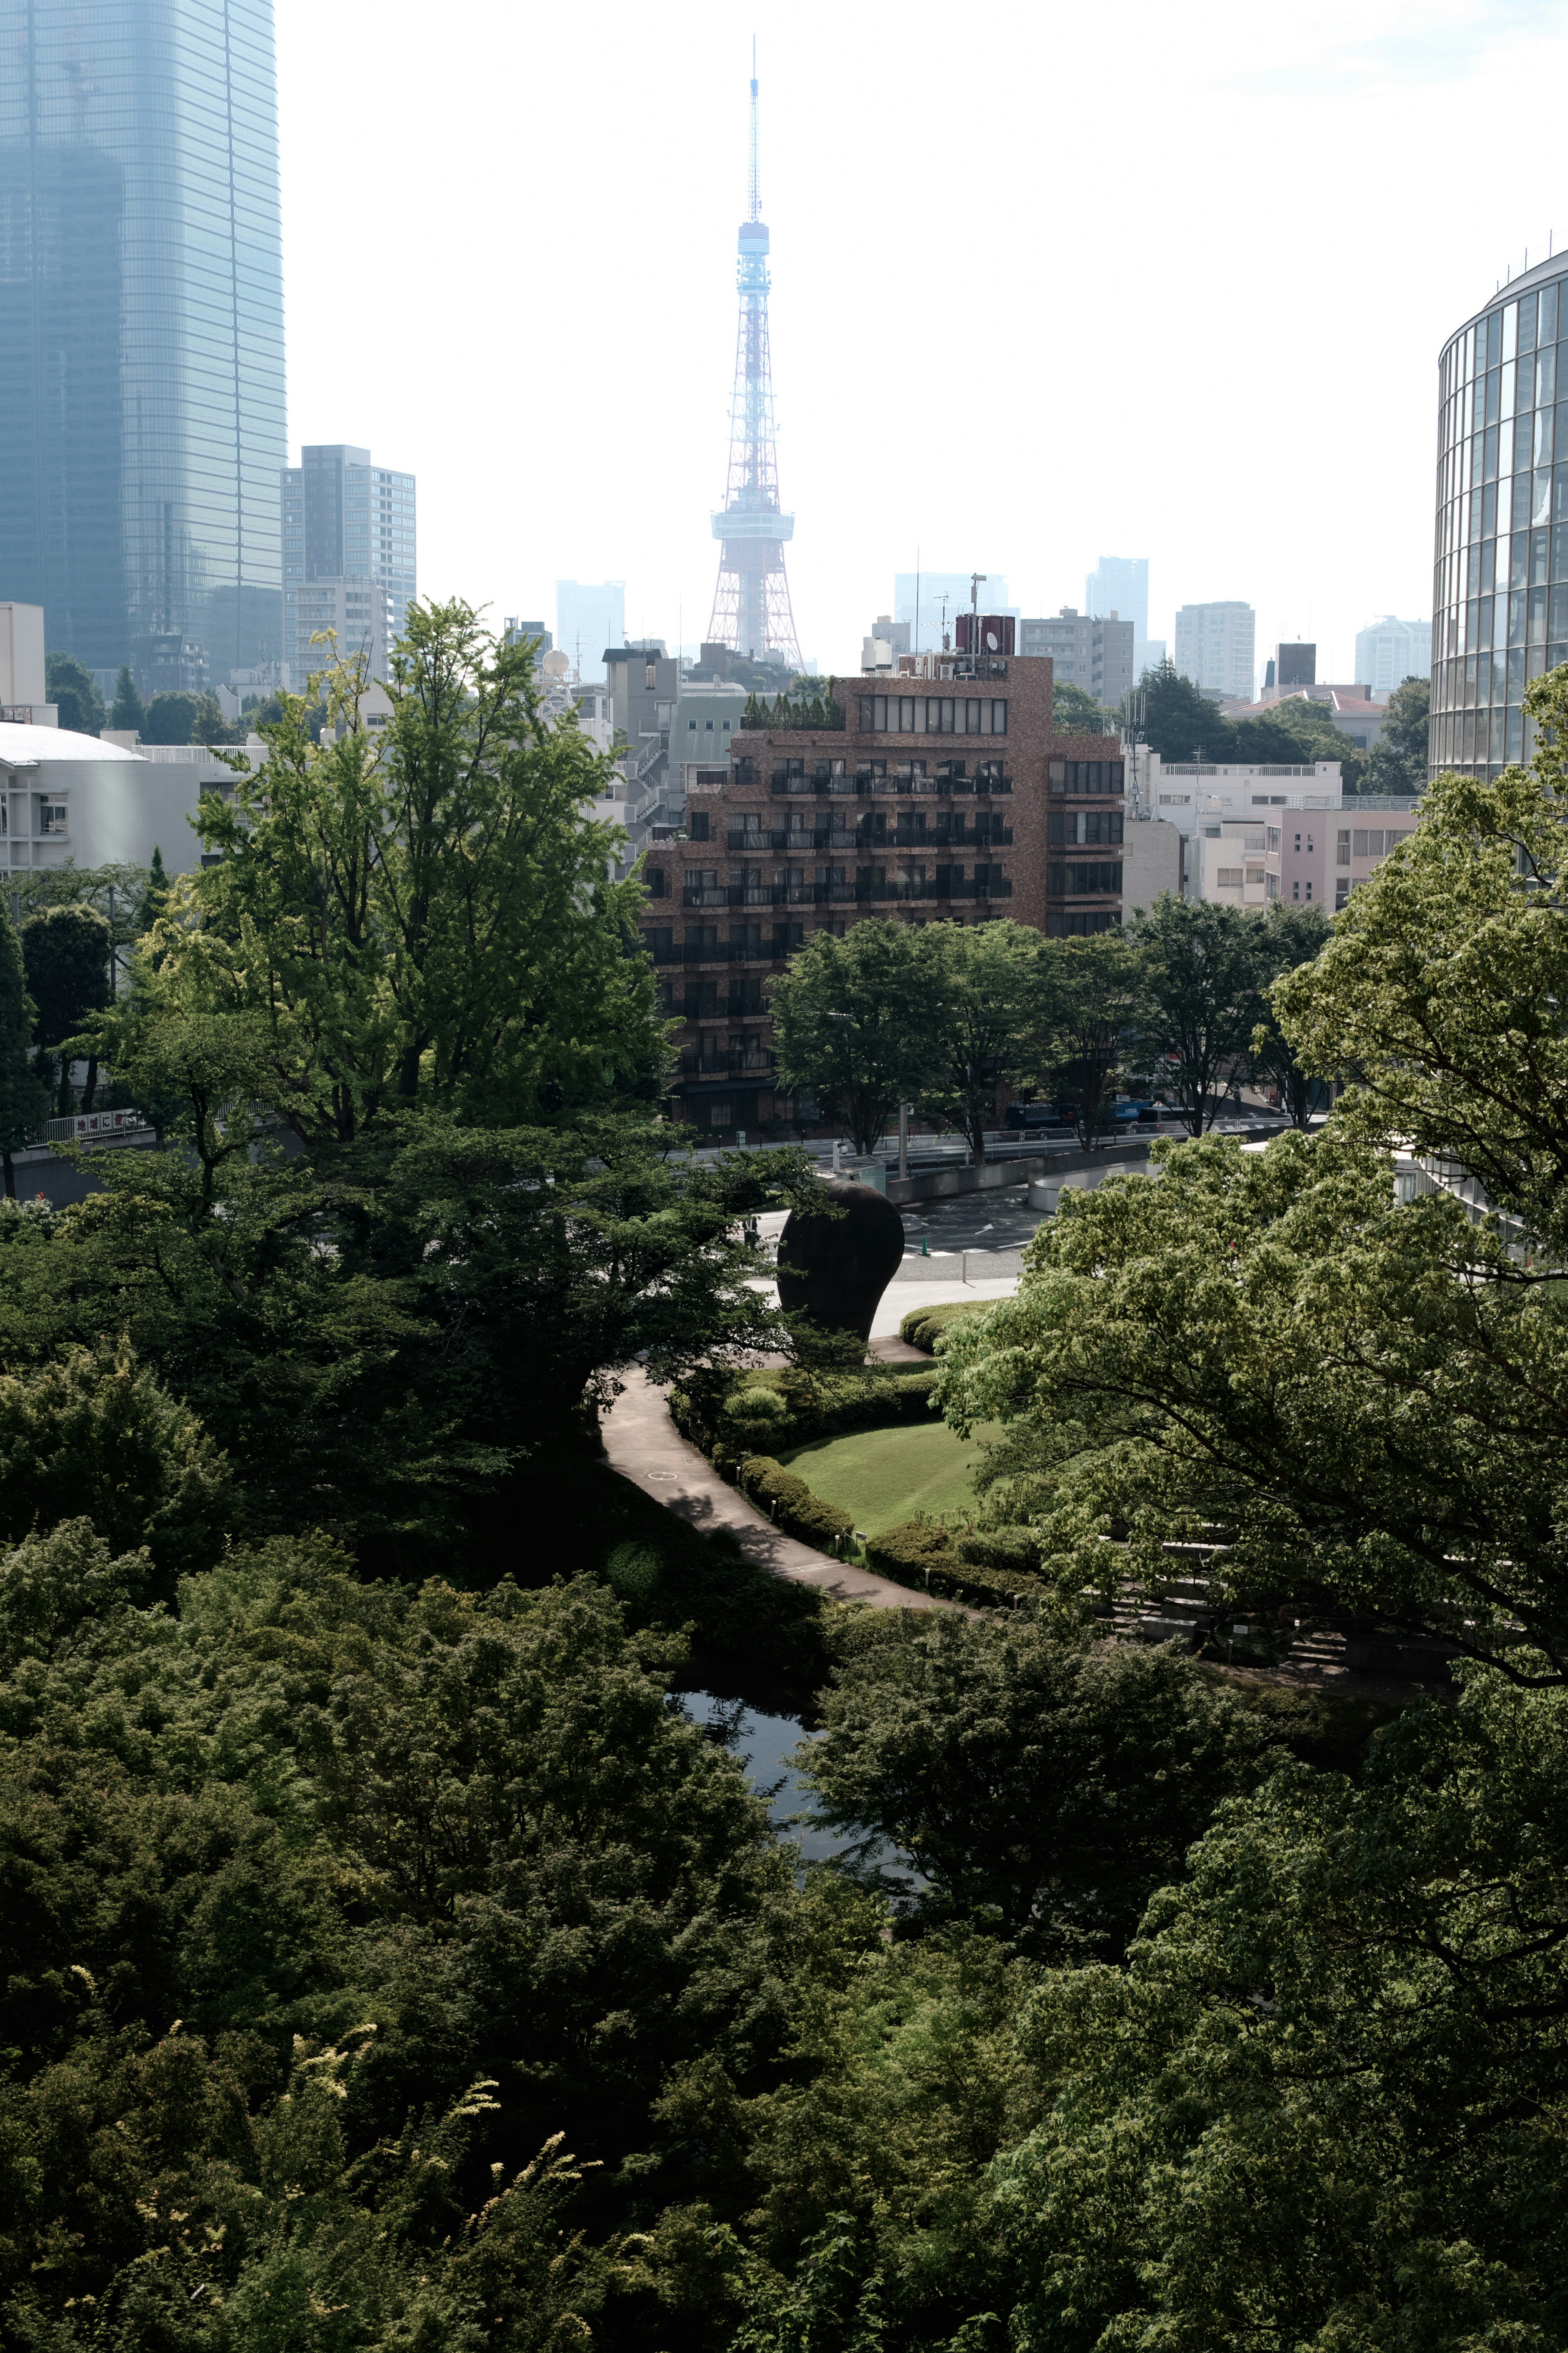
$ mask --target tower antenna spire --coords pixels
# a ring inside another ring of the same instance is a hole
[[[756,73],[756,39],[753,34],[752,46],[752,68],[750,90],[749,220],[753,223],[761,221],[758,111],[758,82]]]
[[[750,82],[749,215],[739,229],[737,280],[740,305],[726,505],[710,517],[714,535],[722,546],[708,641],[749,656],[784,661],[798,671],[800,661],[783,551],[793,535],[794,516],[782,512],[779,501],[768,320],[770,239],[761,214],[755,36]]]

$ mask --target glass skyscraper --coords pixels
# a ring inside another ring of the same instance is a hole
[[[1433,767],[1494,776],[1506,763],[1527,757],[1531,746],[1521,704],[1527,681],[1568,659],[1568,406],[1557,406],[1568,354],[1557,338],[1568,335],[1568,255],[1539,266],[1511,284],[1451,337],[1441,360],[1429,756]],[[1564,419],[1563,451],[1556,450],[1558,418]]]
[[[287,452],[274,44],[270,0],[0,0],[0,597],[44,606],[47,645],[102,671],[131,659],[146,687],[226,681],[229,671],[281,658],[281,588],[278,474]]]

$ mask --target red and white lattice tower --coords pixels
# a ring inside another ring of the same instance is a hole
[[[780,510],[768,324],[769,233],[761,217],[754,42],[751,84],[749,216],[739,230],[738,283],[740,308],[726,504],[711,516],[713,533],[721,543],[721,563],[708,638],[746,655],[801,667],[784,564],[784,543],[793,537],[794,517]]]

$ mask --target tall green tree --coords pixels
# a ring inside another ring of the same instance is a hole
[[[1430,702],[1430,681],[1412,675],[1402,681],[1388,698],[1384,721],[1368,766],[1364,789],[1376,794],[1415,794],[1423,788],[1427,779]]]
[[[108,720],[104,702],[89,670],[72,655],[58,652],[48,655],[46,663],[46,696],[58,706],[58,723],[60,728],[97,736]]]
[[[106,920],[86,904],[55,905],[27,917],[21,925],[20,939],[27,990],[37,1008],[36,1035],[42,1057],[56,1078],[58,1116],[69,1113],[71,1045],[90,1015],[110,1003],[110,936]]]
[[[1148,1039],[1178,1093],[1185,1124],[1195,1136],[1210,1127],[1238,1076],[1262,1010],[1261,926],[1256,917],[1226,905],[1163,894],[1129,927],[1140,952],[1149,1003]]]
[[[975,1166],[985,1161],[985,1129],[995,1124],[998,1089],[1021,1085],[1032,1068],[1038,1014],[1039,934],[1010,921],[978,925],[937,924],[923,934],[938,967],[943,1001],[931,1071],[917,1101],[924,1112],[947,1121],[966,1137]]]
[[[1008,1457],[1037,1499],[1042,1543],[1068,1606],[1091,1584],[1110,1597],[1132,1575],[1159,1590],[1171,1575],[1170,1540],[1220,1544],[1207,1563],[1216,1605],[1269,1623],[1332,1606],[1355,1620],[1434,1638],[1527,1676],[1568,1676],[1568,1574],[1560,1535],[1560,1469],[1568,1425],[1568,1327],[1553,1286],[1532,1279],[1447,1191],[1397,1205],[1390,1163],[1344,1131],[1336,1119],[1318,1136],[1288,1132],[1254,1155],[1229,1139],[1163,1146],[1160,1180],[1111,1178],[1040,1231],[1019,1297],[944,1336],[945,1410],[963,1426],[1003,1419],[1034,1441]],[[1517,1651],[1521,1629],[1537,1656]]]
[[[129,665],[121,664],[118,671],[110,723],[116,731],[141,732],[145,721],[145,707],[137,688],[133,673]]]
[[[1097,1148],[1124,1070],[1147,1061],[1148,1049],[1139,1034],[1150,1018],[1151,1003],[1143,957],[1127,936],[1118,931],[1046,943],[1039,956],[1035,1033],[1037,1071],[1057,1102],[1069,1105],[1080,1142],[1090,1152]]]
[[[1283,1029],[1267,983],[1315,959],[1331,937],[1331,921],[1325,908],[1275,902],[1266,910],[1260,955],[1260,978],[1265,986],[1259,1021],[1254,1029],[1248,1054],[1253,1080],[1278,1090],[1281,1105],[1296,1127],[1306,1129],[1313,1105],[1323,1102],[1323,1085],[1306,1070]]]
[[[1195,756],[1205,762],[1229,759],[1235,731],[1232,723],[1221,717],[1217,702],[1178,671],[1168,657],[1158,668],[1145,670],[1122,712],[1124,724],[1136,722],[1142,740],[1167,763],[1192,761]]]
[[[1191,1855],[1191,1876],[1154,1898],[1129,1968],[1065,1971],[1041,1980],[1018,2042],[1042,2088],[1044,2114],[994,2168],[993,2226],[1018,2265],[1006,2342],[1026,2353],[1068,2347],[1163,2347],[1247,2353],[1258,2348],[1555,2347],[1568,2329],[1568,2200],[1564,2197],[1567,1974],[1557,1894],[1563,1866],[1568,1712],[1563,1693],[1523,1694],[1486,1672],[1469,1679],[1458,1705],[1419,1704],[1373,1743],[1359,1781],[1291,1766],[1253,1797],[1230,1802]]]
[[[1052,727],[1057,733],[1102,734],[1116,732],[1116,715],[1085,690],[1069,681],[1060,680],[1054,682],[1052,696]]]
[[[934,929],[877,917],[852,926],[841,938],[822,931],[813,934],[770,985],[770,999],[781,1084],[814,1090],[826,1116],[843,1124],[858,1153],[871,1152],[902,1101],[921,1101],[942,1064],[948,996]]]
[[[348,1141],[383,1108],[440,1107],[500,1125],[658,1093],[668,1055],[649,965],[637,951],[640,884],[606,879],[619,835],[593,816],[605,765],[582,734],[546,721],[527,647],[501,644],[462,603],[411,607],[407,634],[393,660],[386,727],[372,731],[362,721],[363,671],[342,665],[329,678],[331,724],[313,742],[304,701],[289,697],[259,772],[238,771],[233,799],[203,798],[199,832],[213,862],[180,887],[181,920],[164,927],[160,987],[168,999],[208,1010],[247,1007],[264,1018],[272,1064],[266,1097],[301,1137]]]
[[[983,1926],[1037,1959],[1121,1955],[1153,1890],[1172,1875],[1221,1797],[1247,1785],[1263,1745],[1253,1724],[1172,1653],[1108,1644],[1089,1651],[1036,1630],[973,1622],[960,1613],[871,1612],[842,1630],[820,1733],[797,1753],[822,1814],[841,1831],[895,1849],[892,1876],[912,1865],[921,1885],[904,1905],[927,1925],[960,1919]]]
[[[25,1143],[28,1132],[49,1115],[49,1091],[35,1071],[32,1055],[37,1008],[27,992],[21,944],[7,912],[0,906],[0,1164],[3,1167],[5,1198],[16,1198],[13,1154]]]
[[[1493,1205],[1519,1216],[1552,1255],[1568,1253],[1568,1047],[1561,1010],[1568,997],[1568,929],[1559,905],[1568,875],[1568,667],[1534,682],[1526,702],[1541,734],[1530,769],[1511,765],[1493,783],[1440,776],[1424,797],[1417,828],[1352,896],[1322,955],[1279,982],[1274,999],[1280,1022],[1304,1068],[1321,1077],[1354,1081],[1339,1117],[1373,1143],[1451,1155],[1481,1184]]]
[[[146,707],[141,732],[144,742],[153,744],[180,745],[191,744],[198,709],[197,696],[182,691],[164,691],[153,695]]]

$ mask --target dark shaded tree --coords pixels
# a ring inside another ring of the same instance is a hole
[[[1274,902],[1265,913],[1260,959],[1263,991],[1261,1018],[1254,1029],[1249,1050],[1250,1069],[1255,1082],[1277,1089],[1281,1105],[1296,1127],[1306,1129],[1312,1108],[1322,1107],[1325,1092],[1322,1082],[1308,1071],[1280,1023],[1271,992],[1271,981],[1312,961],[1327,944],[1331,934],[1331,920],[1326,908]]]
[[[0,906],[0,1164],[3,1167],[5,1198],[16,1198],[13,1154],[26,1142],[28,1132],[49,1115],[49,1091],[34,1069],[33,1053],[37,1007],[27,992],[21,944],[7,911]]]
[[[41,1057],[57,1087],[57,1115],[65,1116],[69,1111],[71,1052],[60,1050],[77,1039],[89,1017],[110,1003],[110,931],[104,918],[84,903],[49,907],[25,919],[20,936],[27,989],[37,1009],[36,1036]],[[88,1109],[97,1064],[94,1057],[89,1065]]]
[[[89,670],[72,655],[58,652],[48,655],[46,664],[46,698],[57,705],[59,728],[97,736],[108,720],[103,699]]]
[[[144,704],[136,686],[134,676],[129,665],[121,664],[118,672],[110,723],[117,731],[140,733],[145,724],[146,712]]]

